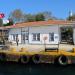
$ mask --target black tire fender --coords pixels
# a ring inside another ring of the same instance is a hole
[[[0,61],[6,61],[6,54],[4,53],[0,53]]]
[[[25,64],[29,62],[29,56],[27,55],[22,55],[20,58],[20,62],[22,63],[26,63]]]
[[[40,55],[38,54],[36,54],[32,56],[32,59],[33,63],[38,64],[40,63]]]
[[[58,58],[58,64],[64,66],[66,66],[68,63],[68,57],[64,55],[60,55]]]

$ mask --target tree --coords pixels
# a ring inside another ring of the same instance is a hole
[[[3,21],[4,20],[0,19],[0,26],[3,26]]]
[[[44,11],[46,12],[41,12],[41,15],[42,13],[46,21],[47,20],[54,20],[58,19],[54,16],[52,14],[50,11]]]
[[[25,18],[27,22],[31,22],[35,21],[35,15],[27,14],[25,17]]]
[[[19,9],[18,9],[14,10],[14,11],[10,13],[9,18],[10,20],[10,18],[15,22],[22,22],[24,18],[23,16],[24,16],[23,12]]]
[[[45,20],[48,20],[52,18],[52,13],[48,11],[44,11],[46,12],[42,12],[43,16],[44,16]]]
[[[75,21],[75,14],[73,14],[73,15],[68,17],[67,20],[71,21]]]
[[[14,24],[14,23],[12,19],[8,19],[9,21],[10,22],[2,25],[6,26],[9,26]]]
[[[12,19],[8,19],[9,21],[9,25],[13,25],[14,23]]]
[[[58,19],[54,16],[53,16],[51,12],[47,11],[35,14],[27,14],[23,13],[20,9],[15,9],[14,11],[10,13],[9,18],[10,19],[12,19],[12,22],[16,23],[23,22],[27,22],[40,21],[51,20],[55,20]]]
[[[45,19],[44,15],[41,13],[39,13],[35,15],[35,20],[38,21],[44,21]]]

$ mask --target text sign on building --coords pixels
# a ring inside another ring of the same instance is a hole
[[[4,18],[6,16],[2,13],[0,13],[0,18]]]

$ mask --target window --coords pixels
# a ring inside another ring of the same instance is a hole
[[[49,41],[54,41],[54,33],[49,33]]]
[[[16,41],[16,37],[18,37],[18,34],[13,34],[13,40]]]
[[[25,34],[22,34],[22,39],[24,42],[25,38]]]
[[[33,41],[40,41],[40,33],[33,33]]]
[[[27,33],[20,35],[22,36],[22,40],[28,40],[29,38],[29,34]]]

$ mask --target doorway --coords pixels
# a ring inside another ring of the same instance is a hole
[[[61,43],[64,43],[73,44],[73,28],[71,26],[67,27],[69,26],[65,27],[61,27],[60,29],[61,33]]]
[[[25,32],[21,34],[21,40],[22,44],[28,44],[29,34],[26,32]]]

